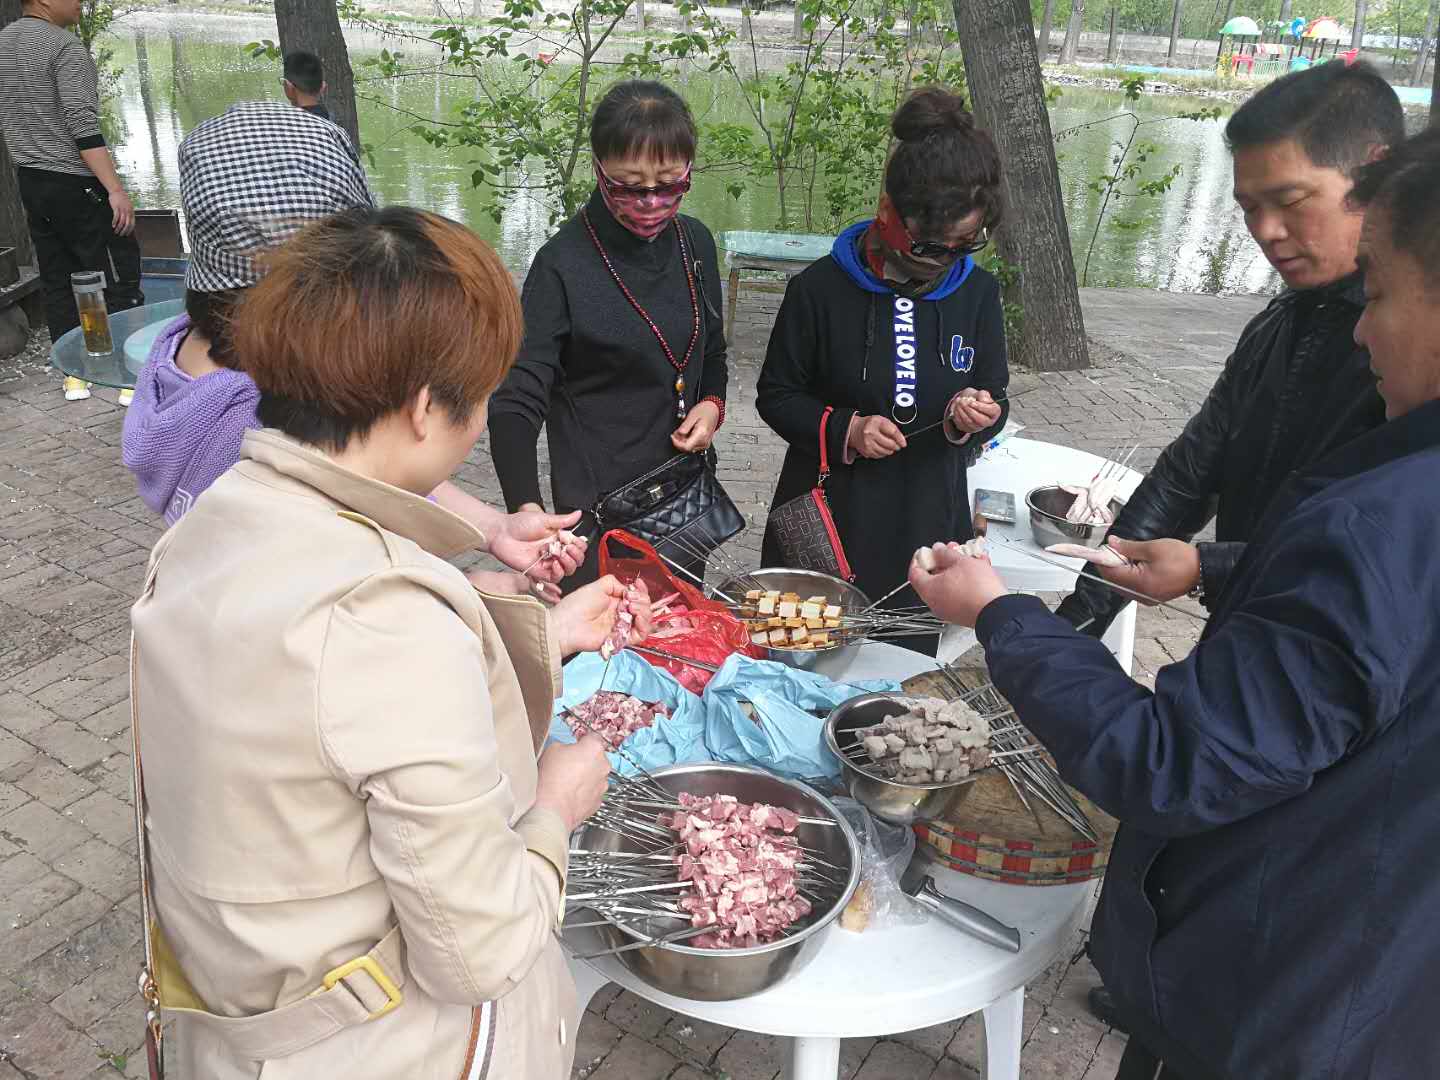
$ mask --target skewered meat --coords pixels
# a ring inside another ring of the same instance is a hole
[[[676,904],[688,913],[693,927],[715,927],[714,931],[699,935],[687,943],[700,948],[746,948],[776,940],[789,925],[811,913],[811,903],[797,890],[796,873],[802,850],[793,833],[799,817],[790,810],[765,804],[746,804],[729,795],[698,796],[682,793],[676,797],[682,809],[669,817],[686,849],[676,857],[679,879],[690,884],[681,891]]]
[[[1113,524],[1114,514],[1110,507],[1118,489],[1116,478],[1100,477],[1088,485],[1061,485],[1061,489],[1076,496],[1066,514],[1066,521],[1079,524]]]
[[[648,602],[648,595],[644,587],[637,581],[627,586],[608,637],[602,644],[600,650],[601,657],[608,661],[617,653],[623,650],[630,642],[630,634],[639,608]]]
[[[853,764],[882,778],[907,783],[953,782],[989,765],[989,724],[963,700],[948,701],[938,698],[896,699],[907,708],[906,712],[888,717],[880,724],[856,730],[857,747],[864,757],[851,750],[848,760]]]
[[[669,710],[663,703],[646,701],[617,691],[600,691],[568,712],[567,718],[571,728],[577,736],[589,733],[599,735],[611,751],[619,746],[634,732],[652,726],[658,719],[670,717]]]
[[[1082,559],[1100,566],[1117,567],[1128,565],[1129,560],[1109,546],[1094,548],[1073,544],[1056,544],[1047,547],[1047,551],[1066,557]]]

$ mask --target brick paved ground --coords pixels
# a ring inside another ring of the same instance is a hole
[[[159,528],[119,461],[121,414],[108,391],[76,405],[63,403],[56,378],[42,363],[49,343],[38,338],[23,357],[0,364],[0,1079],[143,1076],[135,981],[139,936],[128,762],[127,611]],[[1101,361],[1089,372],[1040,377],[1047,388],[1016,402],[1015,414],[1033,436],[1094,449],[1140,440],[1143,465],[1172,437],[1213,379],[1224,352],[1258,302],[1118,291],[1085,296]],[[660,1012],[628,994],[601,994],[579,1036],[578,1067],[595,1080],[690,1080],[727,1074],[735,1080],[772,1080],[781,1062],[775,1040],[712,1027]],[[1087,1016],[1083,999],[1096,978],[1087,961],[1076,960],[1083,933],[1027,993],[1025,1076],[1109,1080],[1124,1042]],[[730,419],[721,437],[722,476],[755,525],[744,547],[753,560],[781,449],[753,412],[753,385],[777,296],[747,292],[741,302]],[[845,1047],[844,1077],[956,1080],[978,1073],[979,1022],[973,1019],[883,1040],[856,1040]],[[1146,611],[1137,644],[1137,673],[1145,676],[1190,648],[1194,635],[1190,621]],[[484,446],[461,471],[460,481],[488,499],[498,494]]]

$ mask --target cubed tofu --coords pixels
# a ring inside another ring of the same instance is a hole
[[[822,647],[827,647],[831,644],[830,635],[826,630],[809,634],[809,639],[817,648]]]
[[[746,591],[744,598],[750,601],[754,601],[758,600],[764,596],[764,591],[756,589]]]
[[[816,619],[822,617],[823,607],[812,602],[806,602],[800,606],[799,613],[800,617],[806,619]]]
[[[777,601],[766,595],[760,599],[756,605],[757,612],[762,615],[770,615],[775,613],[776,609]]]
[[[828,617],[823,620],[824,627],[831,629],[838,629],[841,625],[841,620],[838,618],[828,618]]]
[[[769,629],[776,629],[784,627],[784,620],[778,617],[772,617],[766,621],[766,627]]]
[[[797,644],[807,641],[809,636],[809,630],[803,626],[795,628],[791,631],[791,642]]]
[[[775,629],[768,632],[769,645],[783,647],[788,643],[788,632],[783,629]]]
[[[826,597],[822,595],[808,597],[806,602],[816,604],[823,606],[828,602]]]
[[[790,629],[796,629],[803,628],[805,624],[803,620],[798,618],[788,618],[783,620],[785,626]]]
[[[807,618],[803,620],[806,627],[811,630],[819,630],[824,628],[824,620],[817,618]]]
[[[829,604],[823,607],[822,613],[825,618],[830,619],[838,619],[841,615],[842,610],[840,606],[835,604]]]
[[[798,606],[795,602],[781,600],[783,601],[778,605],[777,613],[783,618],[793,618],[797,616],[798,612]]]
[[[767,632],[762,631],[760,632],[751,633],[750,637],[752,644],[759,645],[765,645],[768,641],[768,636]]]
[[[800,598],[798,594],[790,592],[780,594],[780,601],[799,604]]]

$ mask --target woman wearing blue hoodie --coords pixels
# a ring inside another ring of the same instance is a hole
[[[1008,406],[996,402],[1009,382],[999,282],[973,261],[1001,217],[1000,158],[989,133],[977,128],[961,97],[938,87],[914,92],[891,119],[896,143],[887,162],[877,216],[843,231],[830,253],[790,282],[773,329],[758,386],[757,404],[761,417],[790,444],[771,508],[812,489],[819,469],[822,416],[831,475],[826,488],[837,529],[858,587],[876,598],[904,583],[912,551],[939,540],[967,540],[972,530],[965,470],[1005,421]],[[778,537],[767,530],[761,559],[765,566],[784,565]],[[905,642],[933,654],[935,637]]]

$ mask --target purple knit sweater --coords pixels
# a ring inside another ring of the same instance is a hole
[[[238,461],[244,432],[261,426],[256,414],[260,394],[252,380],[242,372],[224,368],[195,379],[178,368],[174,358],[192,324],[184,314],[171,322],[158,336],[137,382],[134,398],[123,423],[122,460],[136,477],[141,498],[155,511],[163,514],[166,525],[174,524],[222,473]]]

